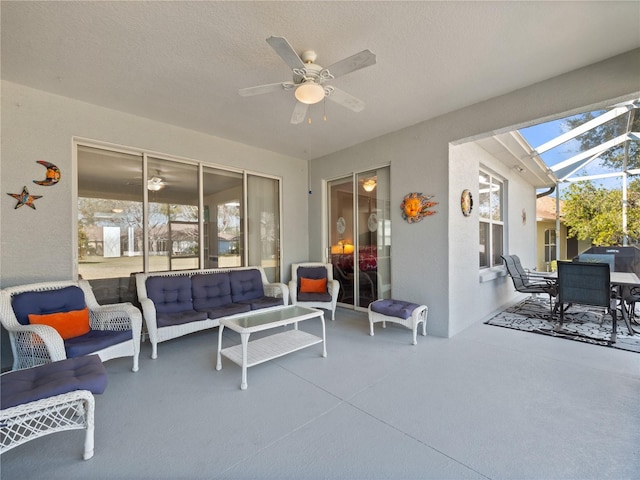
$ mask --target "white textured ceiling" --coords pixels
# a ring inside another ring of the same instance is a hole
[[[619,54],[640,47],[640,2],[451,2],[355,2],[101,2],[13,2],[1,1],[1,75],[5,80],[301,158],[314,158]],[[326,66],[366,48],[377,54],[377,64],[336,79],[332,84],[366,102],[365,110],[357,114],[332,102],[326,102],[327,121],[322,121],[323,102],[310,108],[312,124],[289,124],[295,101],[291,90],[253,97],[239,97],[238,88],[291,80],[291,71],[264,40],[271,35],[284,36],[298,53],[311,48],[318,53],[317,63]]]

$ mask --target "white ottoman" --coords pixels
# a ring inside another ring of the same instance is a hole
[[[417,345],[417,329],[419,324],[422,323],[422,335],[426,337],[426,325],[428,310],[427,306],[394,299],[383,299],[372,302],[368,308],[368,315],[370,326],[370,335],[374,336],[374,323],[383,322],[383,328],[386,328],[386,322],[396,323],[412,330],[413,336],[413,345]]]

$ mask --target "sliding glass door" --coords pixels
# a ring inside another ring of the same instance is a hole
[[[389,167],[383,167],[328,182],[328,190],[327,194],[329,218],[329,260],[333,267],[334,276],[341,284],[339,301],[342,305],[362,309],[367,308],[372,301],[382,298],[390,298],[391,292],[390,265],[391,230],[389,192]]]

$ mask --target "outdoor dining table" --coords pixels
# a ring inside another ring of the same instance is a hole
[[[634,335],[634,333],[640,333],[634,330],[631,324],[631,312],[632,304],[625,306],[624,298],[626,297],[629,290],[633,288],[640,288],[640,279],[637,274],[630,272],[611,272],[610,275],[611,284],[617,288],[617,294],[621,301],[621,305],[622,315],[630,335]]]
[[[640,333],[633,329],[630,318],[631,316],[630,311],[631,305],[625,307],[625,303],[624,299],[627,291],[635,287],[640,288],[640,279],[636,273],[630,272],[610,272],[610,283],[616,290],[616,294],[620,302],[622,316],[629,332],[632,336],[636,333]],[[544,273],[544,278],[553,279],[557,279],[557,272]]]

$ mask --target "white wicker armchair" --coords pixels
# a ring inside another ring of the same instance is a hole
[[[319,262],[307,262],[303,263],[292,264],[292,271],[291,280],[289,283],[289,292],[291,299],[291,303],[309,307],[326,309],[331,311],[331,319],[335,321],[335,312],[340,286],[339,281],[333,279],[333,265]],[[299,268],[301,273],[302,272],[318,269],[323,269],[326,271],[327,287],[327,291],[322,295],[323,299],[317,298],[310,298],[313,296],[301,296],[299,291],[300,287],[300,279]]]
[[[89,283],[84,280],[77,281],[60,281],[29,284],[11,287],[0,290],[0,321],[9,334],[14,361],[13,370],[31,367],[67,358],[63,339],[54,328],[46,325],[24,325],[19,322],[12,307],[12,297],[25,292],[40,292],[57,290],[72,286],[81,287],[89,312],[90,330],[113,331],[132,331],[132,339],[90,353],[98,354],[103,362],[113,358],[133,356],[132,372],[138,371],[138,363],[142,324],[142,313],[130,303],[99,305]]]

